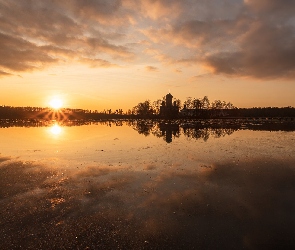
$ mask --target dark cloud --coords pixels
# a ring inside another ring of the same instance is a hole
[[[27,41],[21,38],[11,36],[0,33],[0,42],[1,46],[0,49],[0,66],[7,69],[14,71],[26,71],[36,69],[41,69],[50,64],[55,63],[59,60],[53,58],[43,51],[42,48],[33,43]]]
[[[178,45],[184,45],[190,48],[195,48],[200,46],[204,46],[215,45],[221,46],[223,41],[229,41],[232,34],[231,34],[234,24],[232,21],[225,20],[209,21],[205,21],[192,20],[176,25],[168,29],[167,28],[159,29],[151,29],[143,32],[148,36],[155,42],[160,43],[164,41],[167,42],[172,42]]]
[[[282,3],[282,1],[278,0],[263,0],[259,1],[251,0],[246,0],[244,1],[247,7],[256,14],[260,14],[260,17],[265,17],[269,18],[269,21],[273,20],[277,22],[278,21],[288,20],[293,19],[294,22],[295,1],[291,0],[287,0]]]
[[[134,56],[134,54],[128,51],[126,47],[122,46],[119,46],[111,44],[107,41],[103,39],[99,38],[86,38],[86,42],[88,46],[90,46],[91,49],[99,53],[106,53],[111,55],[116,58],[123,58],[132,59]]]
[[[128,0],[95,1],[91,0],[84,1],[72,0],[67,1],[47,0],[37,2],[30,0],[19,1],[15,0],[8,1],[0,0],[0,17],[1,49],[0,67],[3,72],[9,70],[13,72],[34,70],[62,62],[78,61],[92,66],[95,57],[97,67],[105,67],[107,61],[112,65],[119,65],[121,61],[129,63],[135,59],[146,60],[148,55],[166,65],[179,64],[205,66],[211,73],[242,77],[248,77],[260,79],[294,79],[295,21],[294,17],[295,7],[294,1],[264,0],[260,1],[248,0],[226,0],[222,1],[188,0],[183,1],[157,0],[140,1]],[[135,44],[139,44],[146,47],[141,51]]]
[[[51,36],[64,35],[66,38],[66,34],[72,34],[81,35],[81,32],[77,22],[72,18],[66,15],[62,9],[60,9],[50,1],[43,1],[39,3],[34,2],[26,0],[21,2],[12,0],[12,1],[4,3],[0,1],[0,12],[2,17],[2,21],[0,25],[1,29],[8,33],[21,36],[25,39],[31,37],[36,39],[49,40],[50,42]]]
[[[239,50],[232,52],[218,52],[204,57],[204,62],[212,68],[214,73],[226,74],[230,75],[252,77],[262,79],[270,79],[277,78],[294,79],[295,75],[295,39],[293,35],[295,31],[294,27],[282,26],[284,27],[273,26],[261,21],[253,21],[249,26],[249,28],[245,34],[240,34],[238,40]]]
[[[189,49],[188,55],[173,61],[180,63],[189,62],[206,66],[214,73],[241,77],[249,77],[261,79],[271,79],[275,78],[288,79],[294,79],[295,75],[295,40],[294,35],[295,31],[294,18],[294,1],[287,1],[286,5],[279,1],[272,0],[258,1],[248,0],[242,5],[236,15],[231,18],[194,20],[188,20],[177,22],[167,27],[161,28],[151,28],[142,32],[155,43],[172,43],[179,48],[185,46]]]
[[[48,1],[36,2],[28,0],[22,1],[12,1],[9,2],[5,1],[0,1],[0,66],[3,72],[7,69],[17,72],[22,71],[40,70],[47,66],[54,64],[58,64],[61,60],[66,61],[77,61],[88,64],[92,60],[91,66],[93,67],[93,57],[97,58],[96,63],[96,67],[106,67],[107,61],[103,56],[110,56],[115,60],[130,60],[135,56],[128,48],[123,45],[118,45],[111,42],[122,38],[122,26],[126,26],[129,22],[129,18],[126,11],[121,7],[121,1],[106,1]],[[115,65],[111,61],[108,66]],[[89,58],[88,62],[85,58]],[[97,60],[101,60],[99,64]]]

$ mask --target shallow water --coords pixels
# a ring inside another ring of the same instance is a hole
[[[61,126],[53,123],[38,127],[0,127],[0,205],[0,241],[1,249],[191,249],[245,249],[294,248],[295,212],[295,131],[284,131],[250,130],[245,126],[236,127],[228,126],[219,127],[209,126],[193,127],[188,124],[158,124],[151,122],[120,122],[116,121],[76,126]]]

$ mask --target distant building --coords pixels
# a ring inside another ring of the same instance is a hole
[[[178,116],[179,111],[179,107],[177,106],[175,101],[172,103],[173,96],[170,93],[166,95],[166,101],[163,101],[161,106],[160,107],[160,116],[162,117],[169,118],[173,118]]]

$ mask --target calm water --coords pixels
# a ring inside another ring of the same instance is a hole
[[[0,127],[0,217],[0,249],[216,249],[291,249],[295,247],[294,235],[295,227],[295,133],[288,124],[286,131],[282,131],[276,126],[270,131],[260,124],[196,124],[187,123],[159,124],[150,121],[122,122],[113,122],[59,125],[54,123],[28,125],[21,127],[9,125]]]

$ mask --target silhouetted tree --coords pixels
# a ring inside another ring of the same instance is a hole
[[[188,98],[184,101],[184,105],[185,105],[187,109],[191,109],[195,107],[193,105],[193,101],[192,97],[186,97]]]
[[[202,100],[200,99],[194,99],[193,102],[193,107],[196,109],[201,109],[202,105]]]
[[[163,100],[164,99],[159,99],[155,101],[152,103],[152,108],[154,112],[154,114],[159,114],[160,112],[160,108],[162,104]]]
[[[209,109],[210,107],[210,102],[207,96],[204,96],[202,100],[201,101],[202,107],[201,105],[202,109]]]
[[[150,103],[150,100],[145,100],[147,101],[143,102],[140,103],[134,107],[133,106],[133,110],[134,114],[145,117],[148,116],[152,115],[153,113],[153,109]]]
[[[223,102],[219,100],[215,100],[215,101],[211,103],[211,108],[214,109],[222,109],[223,107]]]
[[[181,100],[176,98],[173,98],[173,103],[174,101],[176,105],[180,110],[181,106]]]
[[[237,108],[230,102],[228,102],[225,106],[226,109],[232,109]]]

